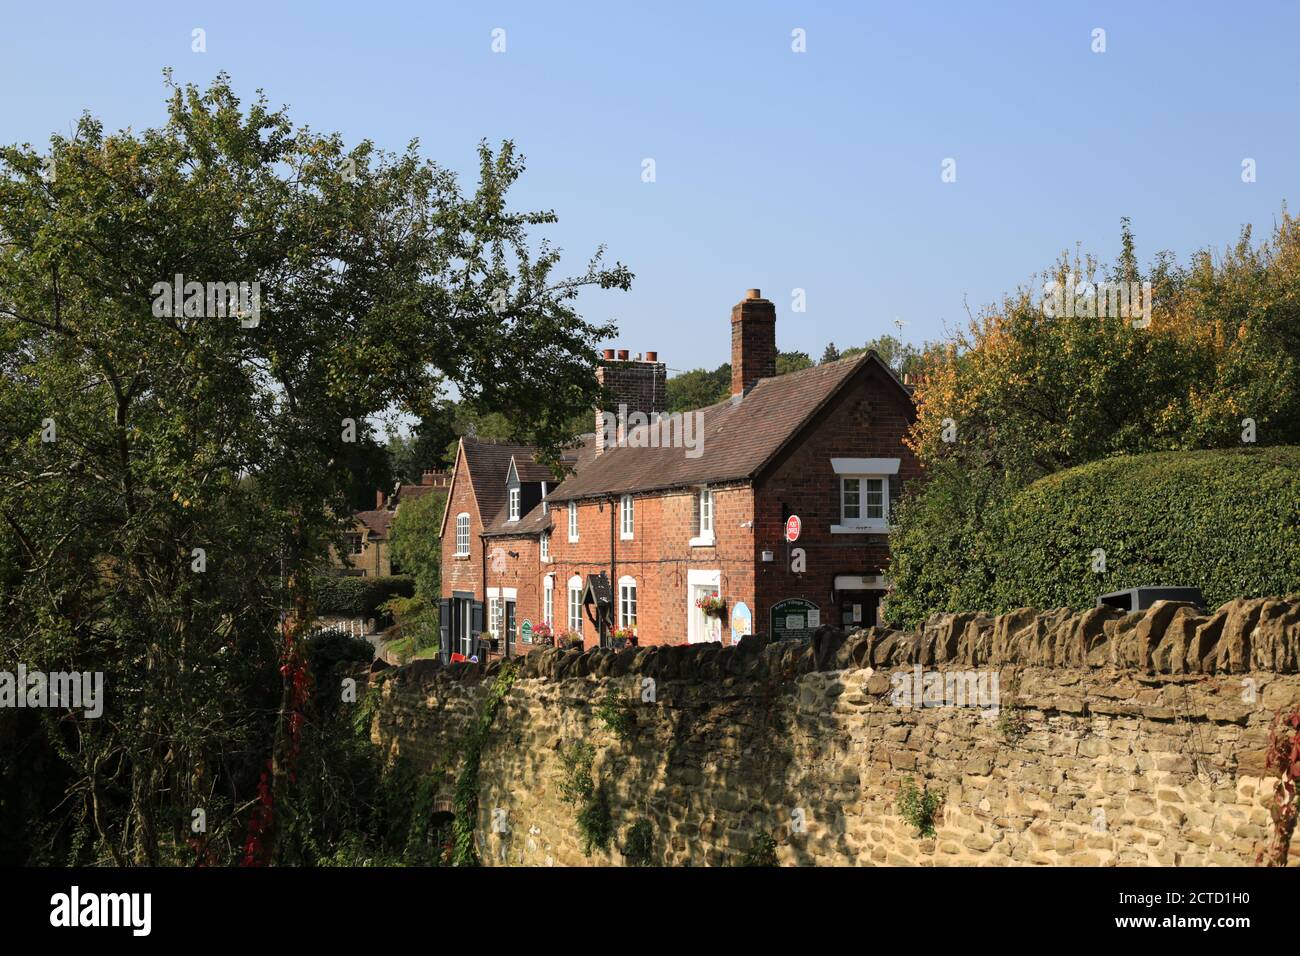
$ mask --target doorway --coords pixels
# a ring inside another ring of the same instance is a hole
[[[708,614],[696,604],[701,599],[716,595],[721,596],[720,570],[688,570],[687,591],[687,643],[722,642],[722,618]]]
[[[878,624],[878,612],[881,599],[884,593],[882,590],[867,590],[844,590],[837,593],[840,620],[839,625],[846,630],[871,627]]]

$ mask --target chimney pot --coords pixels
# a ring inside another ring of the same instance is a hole
[[[748,300],[757,300],[762,298],[760,290],[756,288],[747,289],[746,298]]]
[[[645,360],[648,362],[657,362],[657,351],[647,351],[645,354]]]
[[[603,350],[603,356],[606,361],[610,361],[614,360],[615,354],[615,350],[611,348],[608,348]]]
[[[629,357],[629,350],[625,349],[618,349],[617,352],[617,359],[621,361],[626,361]]]

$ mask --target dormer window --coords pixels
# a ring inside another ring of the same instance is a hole
[[[521,489],[518,487],[510,487],[508,494],[508,520],[513,521],[517,521],[520,517],[521,495]]]

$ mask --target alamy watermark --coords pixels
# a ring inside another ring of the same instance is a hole
[[[242,328],[255,328],[260,324],[261,282],[211,282],[185,281],[183,274],[178,273],[172,282],[158,282],[151,288],[153,316],[158,317],[217,318],[238,317]]]
[[[910,670],[895,671],[891,676],[890,704],[897,707],[972,707],[984,710],[987,718],[997,717],[1000,702],[999,673],[995,670],[976,670],[926,671],[918,664]]]
[[[685,457],[692,459],[700,457],[703,452],[703,412],[699,410],[687,412],[655,413],[647,414],[638,410],[629,413],[627,404],[619,404],[617,414],[606,410],[600,413],[600,427],[603,434],[604,447],[657,448],[679,447],[686,449]]]
[[[1042,312],[1047,318],[1102,317],[1130,319],[1134,328],[1145,328],[1149,326],[1152,312],[1152,285],[1149,281],[1124,283],[1116,281],[1088,282],[1076,282],[1075,275],[1069,275],[1065,284],[1053,279],[1043,285]]]
[[[93,719],[103,714],[103,672],[57,672],[29,671],[24,664],[18,664],[16,672],[0,671],[0,708],[59,708],[82,709],[85,717]]]

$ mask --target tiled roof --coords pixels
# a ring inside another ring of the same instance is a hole
[[[360,511],[354,514],[355,519],[365,525],[371,537],[382,539],[386,538],[395,512],[386,509]]]
[[[508,522],[504,506],[493,521],[481,532],[486,536],[530,536],[550,529],[552,524],[550,512],[544,512],[540,503],[515,522]]]
[[[700,456],[688,458],[684,447],[617,447],[597,456],[547,495],[549,503],[597,495],[651,490],[752,478],[846,382],[870,363],[878,364],[906,395],[907,391],[873,350],[849,358],[762,380],[742,400],[729,399],[702,410],[704,427],[694,437],[700,444]]]
[[[434,486],[421,484],[407,484],[405,483],[400,485],[396,496],[398,503],[409,500],[414,500],[422,497],[429,492],[434,490]]]

